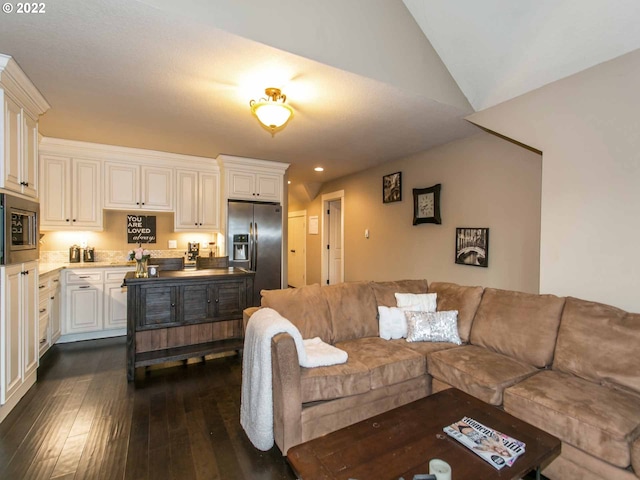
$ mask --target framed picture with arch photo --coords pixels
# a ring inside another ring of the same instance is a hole
[[[455,263],[457,264],[484,267],[488,267],[489,253],[489,228],[474,228],[465,227],[456,229]]]

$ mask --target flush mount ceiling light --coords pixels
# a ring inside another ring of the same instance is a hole
[[[262,125],[264,127],[271,132],[272,136],[286,125],[293,115],[293,111],[291,107],[285,104],[286,99],[286,95],[282,94],[280,89],[276,88],[266,88],[265,91],[267,98],[262,98],[257,101],[251,99],[250,104],[252,112],[257,118]]]

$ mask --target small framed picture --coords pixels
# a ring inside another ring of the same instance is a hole
[[[457,264],[484,267],[488,267],[489,245],[489,228],[471,228],[465,227],[456,229],[455,263]]]
[[[401,172],[394,173],[383,176],[383,203],[388,203],[397,202],[402,200],[402,190],[401,186],[402,174]]]
[[[440,211],[440,198],[441,184],[437,184],[427,188],[414,188],[413,192],[414,208],[413,225],[428,223],[441,224],[442,222]]]

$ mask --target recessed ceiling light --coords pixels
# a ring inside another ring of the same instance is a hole
[[[317,172],[321,172],[324,171],[324,168],[322,167],[316,167],[313,169]]]
[[[289,179],[287,183],[290,184],[291,184],[291,182]]]

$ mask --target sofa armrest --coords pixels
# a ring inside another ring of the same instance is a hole
[[[302,433],[301,416],[302,412],[300,374],[300,369],[297,351],[293,337],[286,333],[282,333],[273,337],[271,350],[274,423],[274,438],[283,455],[286,455],[289,448],[302,442]]]

